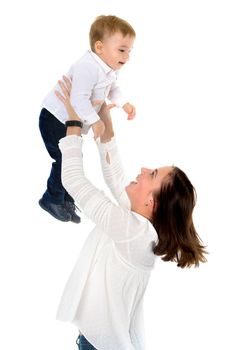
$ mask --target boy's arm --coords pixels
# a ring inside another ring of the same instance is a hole
[[[71,93],[70,95],[71,103],[76,112],[81,118],[83,120],[84,124],[91,125],[98,121],[100,119],[93,106],[90,99],[92,94],[93,89],[97,81],[98,77],[98,73],[95,67],[87,63],[86,64],[82,63],[84,64],[74,65],[71,73],[72,85]]]
[[[129,120],[134,118],[136,114],[136,110],[134,106],[131,104],[126,99],[123,95],[119,87],[116,82],[114,82],[109,93],[108,99],[117,107],[121,107],[128,115],[128,118]]]
[[[108,98],[112,103],[116,105],[116,107],[122,107],[128,102],[122,93],[121,89],[120,88],[116,82],[114,82],[111,87],[110,91],[109,92]]]

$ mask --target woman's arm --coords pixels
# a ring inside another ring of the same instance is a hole
[[[114,105],[107,106],[105,102],[100,111],[99,115],[105,126],[105,130],[100,138],[100,142],[97,141],[100,157],[103,174],[106,183],[114,197],[121,206],[125,208],[130,209],[130,203],[127,195],[125,191],[126,181],[125,175],[123,169],[114,137],[114,133],[113,126],[110,113],[110,108],[114,107]],[[71,105],[69,96],[71,88],[71,83],[69,79],[64,76],[63,78],[64,82],[59,80],[59,84],[63,93],[63,96],[58,92],[56,92],[57,97],[63,102],[67,110],[70,120],[81,120],[76,113]],[[81,129],[78,127],[67,127],[67,135],[74,135],[81,136]]]
[[[97,143],[98,148],[101,162],[102,170],[105,182],[109,188],[112,194],[117,201],[123,208],[130,209],[130,202],[125,189],[127,182],[124,171],[122,166],[120,157],[118,153],[118,150],[115,139],[113,139],[106,143]]]
[[[77,114],[72,106],[70,102],[70,93],[72,85],[69,79],[65,76],[63,76],[63,81],[59,80],[58,83],[61,89],[63,94],[62,95],[59,91],[55,91],[56,96],[58,97],[65,106],[69,117],[69,120],[74,120],[81,121],[81,119]],[[72,135],[81,136],[81,128],[76,126],[69,126],[71,127],[67,127],[67,131],[66,134],[67,136]]]
[[[82,138],[75,135],[70,135],[60,140],[59,145],[62,155],[62,182],[67,191],[74,199],[87,217],[93,221],[105,234],[112,238],[115,243],[119,243],[118,249],[122,250],[122,255],[127,257],[130,261],[129,251],[124,249],[124,244],[128,244],[129,241],[134,241],[138,250],[142,245],[138,248],[138,239],[144,235],[145,230],[148,230],[148,220],[144,220],[140,219],[129,210],[123,208],[113,203],[103,192],[99,190],[86,178],[83,170],[82,151]]]
[[[85,176],[83,168],[82,151],[82,138],[75,135],[70,135],[60,140],[59,145],[62,155],[62,181],[63,185],[67,191],[73,198],[77,204],[82,210],[86,216],[92,220],[97,225],[107,234],[108,234],[116,241],[124,239],[126,237],[128,218],[129,212],[116,205],[101,191],[96,188]]]
[[[67,137],[60,140],[59,145],[62,155],[62,182],[67,191],[74,199],[86,215],[99,226],[103,229],[105,233],[110,235],[114,240],[119,241],[127,239],[129,211],[117,206],[102,192],[95,188],[85,176],[83,168],[82,151],[82,142],[81,131],[79,127],[67,127]],[[69,80],[64,77],[65,85],[61,80],[59,84],[64,95],[61,95],[58,91],[56,94],[66,107],[71,120],[80,120],[80,119],[70,104],[69,95],[69,87],[71,84]]]
[[[63,76],[63,81],[58,82],[62,91],[63,95],[58,91],[55,91],[56,96],[62,101],[66,108],[68,114],[69,120],[76,120],[81,121],[81,119],[76,112],[72,105],[71,106],[70,97],[71,89],[72,85],[69,79],[65,76]],[[103,135],[104,128],[104,124],[100,119],[93,124],[92,123],[93,134],[94,132],[95,139],[101,135],[102,133]],[[81,131],[80,127],[68,127],[67,130],[67,135],[75,135],[79,136],[81,135]]]
[[[119,154],[115,139],[114,138],[114,133],[112,121],[110,113],[110,109],[116,105],[112,104],[107,106],[105,102],[100,109],[99,115],[105,126],[105,131],[101,138],[100,137],[100,142],[97,141],[101,163],[104,179],[106,183],[114,197],[121,206],[130,209],[130,203],[127,195],[125,191],[126,181],[125,175]]]

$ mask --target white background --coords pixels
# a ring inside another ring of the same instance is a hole
[[[117,137],[123,160],[129,179],[134,179],[142,166],[153,167],[174,164],[180,167],[187,173],[197,190],[198,200],[194,215],[196,228],[209,250],[208,264],[201,265],[199,269],[183,270],[177,268],[175,264],[159,262],[153,272],[145,298],[145,316],[148,350],[189,349],[232,349],[232,253],[232,129],[229,124],[232,117],[233,68],[232,39],[233,31],[231,1],[183,0],[137,1],[98,1],[52,0],[30,1],[3,1],[0,9],[1,57],[0,74],[1,96],[1,242],[0,247],[1,287],[0,309],[1,325],[0,349],[10,349],[39,350],[43,349],[66,350],[76,348],[77,329],[73,326],[56,321],[55,314],[63,288],[92,224],[85,217],[80,225],[56,221],[38,207],[38,200],[44,192],[51,162],[38,131],[38,118],[42,99],[69,67],[88,47],[88,36],[89,26],[98,14],[114,14],[126,19],[134,26],[137,36],[130,62],[122,69],[120,83],[129,100],[137,106],[137,118],[133,121],[127,121],[123,111],[113,111]],[[104,188],[100,173],[97,153],[90,134],[85,143],[85,163],[87,174],[99,187]]]

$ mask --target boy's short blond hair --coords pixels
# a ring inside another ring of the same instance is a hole
[[[133,37],[137,36],[132,26],[126,21],[118,17],[110,15],[100,15],[102,16],[98,16],[92,24],[90,30],[89,34],[90,46],[93,52],[94,50],[95,52],[95,45],[96,41],[101,40],[99,41],[103,40],[104,36],[107,35],[111,35],[117,32],[121,32],[123,36],[130,35],[128,36]]]

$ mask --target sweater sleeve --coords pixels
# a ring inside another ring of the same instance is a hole
[[[101,143],[97,140],[97,144],[99,151],[100,157],[102,170],[105,182],[109,188],[112,194],[116,200],[121,206],[125,208],[130,209],[130,202],[126,192],[125,187],[127,182],[124,171],[121,161],[115,139],[114,137],[110,142],[105,143]]]
[[[111,201],[103,192],[99,190],[93,185],[90,182],[85,176],[83,168],[82,153],[82,138],[74,135],[70,135],[60,140],[59,145],[62,155],[62,182],[64,187],[77,203],[84,213],[89,218],[116,242],[125,241],[134,237],[135,233],[128,229],[131,216],[131,212],[127,209],[122,208]]]

